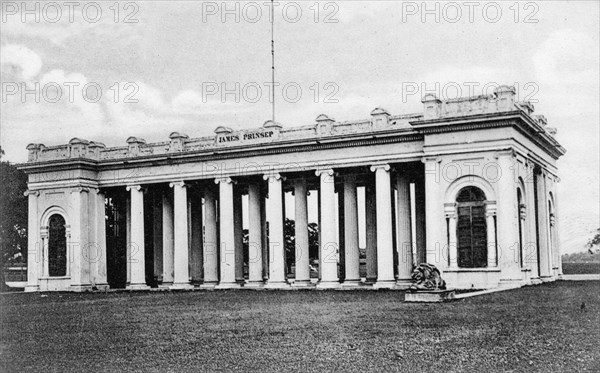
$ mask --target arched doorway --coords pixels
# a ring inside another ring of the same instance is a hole
[[[48,275],[51,277],[55,277],[66,276],[67,272],[67,252],[66,229],[65,219],[59,214],[54,214],[49,218],[48,229]]]
[[[486,198],[485,193],[479,188],[473,186],[469,186],[462,189],[458,194],[456,199],[458,216],[457,231],[458,261],[458,267],[467,268],[472,268],[487,267],[487,234],[486,217],[485,212],[486,208],[485,204]]]

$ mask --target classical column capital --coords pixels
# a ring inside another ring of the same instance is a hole
[[[127,191],[131,191],[134,190],[139,192],[143,192],[143,188],[144,189],[141,185],[127,185],[126,188]]]
[[[329,168],[324,168],[322,169],[318,169],[315,171],[315,175],[320,177],[320,176],[325,174],[326,175],[330,177],[334,176],[335,173],[333,169]]]
[[[370,166],[370,170],[371,172],[375,172],[378,170],[382,169],[387,172],[389,172],[391,168],[389,164],[378,164]]]
[[[40,194],[40,192],[36,190],[27,190],[24,192],[24,196],[33,196],[38,197]]]
[[[186,188],[190,186],[183,181],[177,181],[175,182],[171,182],[169,183],[169,187],[174,188],[176,185],[177,187]]]
[[[271,172],[263,175],[263,179],[270,182],[278,180],[286,180],[284,179],[286,178],[279,173],[275,172]]]
[[[234,183],[233,179],[229,177],[220,177],[222,178],[217,178],[214,180],[215,184],[222,184],[220,183],[232,184]]]

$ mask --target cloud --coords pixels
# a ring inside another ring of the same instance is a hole
[[[17,75],[21,79],[28,81],[38,75],[42,67],[42,59],[38,54],[25,46],[16,44],[5,44],[0,49],[0,56],[2,71],[12,75]],[[17,68],[19,74],[11,74],[11,71],[5,71],[6,67],[12,69]]]

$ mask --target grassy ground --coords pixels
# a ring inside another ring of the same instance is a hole
[[[562,263],[563,273],[566,274],[596,274],[600,273],[600,263],[596,262],[589,263]]]
[[[600,283],[594,282],[560,282],[481,296],[445,304],[402,304],[402,292],[358,291],[354,292],[310,291],[281,292],[221,291],[217,292],[70,294],[10,294],[1,296],[0,372],[52,371],[95,372],[137,371],[141,372],[198,371],[296,371],[385,372],[452,371],[485,372],[508,371],[574,371],[600,371]]]

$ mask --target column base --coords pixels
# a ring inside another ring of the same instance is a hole
[[[264,282],[260,281],[253,281],[246,283],[244,286],[244,288],[252,289],[255,290],[264,288],[265,285]]]
[[[217,290],[232,289],[239,289],[241,288],[240,284],[236,283],[237,282],[234,282],[230,283],[220,283],[213,288]]]
[[[299,288],[313,288],[314,286],[314,284],[309,280],[297,280],[291,284],[292,287]]]
[[[126,286],[126,290],[149,290],[150,288],[151,287],[145,284],[131,284]]]
[[[175,283],[168,288],[171,290],[190,290],[194,289],[194,286],[189,283]]]
[[[341,283],[341,287],[346,288],[355,288],[361,285],[361,280],[355,279],[351,279],[349,280],[345,280],[343,281],[345,282]]]
[[[218,284],[218,282],[205,282],[199,285],[200,290],[201,289],[210,290],[216,289],[215,288]]]
[[[103,291],[105,292],[109,290],[110,288],[109,284],[107,283],[103,283],[101,284],[96,284],[96,286],[95,286],[97,291]]]
[[[412,284],[412,280],[410,279],[400,279],[396,280],[396,288],[399,289],[408,289]]]
[[[553,282],[554,280],[555,279],[551,276],[540,276],[540,280],[545,283],[548,282]]]
[[[392,280],[386,280],[384,281],[378,281],[374,284],[373,285],[373,289],[394,289],[396,285],[396,282]]]
[[[531,285],[537,285],[542,284],[542,282],[540,278],[536,277],[537,278],[531,278]]]
[[[267,289],[277,289],[282,290],[291,289],[290,284],[284,281],[280,281],[274,282],[268,282],[264,284],[264,288]]]
[[[365,285],[372,285],[376,283],[377,279],[375,278],[366,278],[364,284]]]
[[[25,289],[24,287],[24,292],[36,292],[40,291],[39,285],[26,285]]]
[[[75,292],[86,292],[90,291],[91,292],[93,290],[91,285],[70,285],[69,290]]]
[[[159,289],[163,289],[168,290],[173,286],[173,282],[164,282],[159,285],[158,286]]]
[[[337,289],[341,287],[341,284],[337,281],[319,281],[316,285],[316,289]]]

